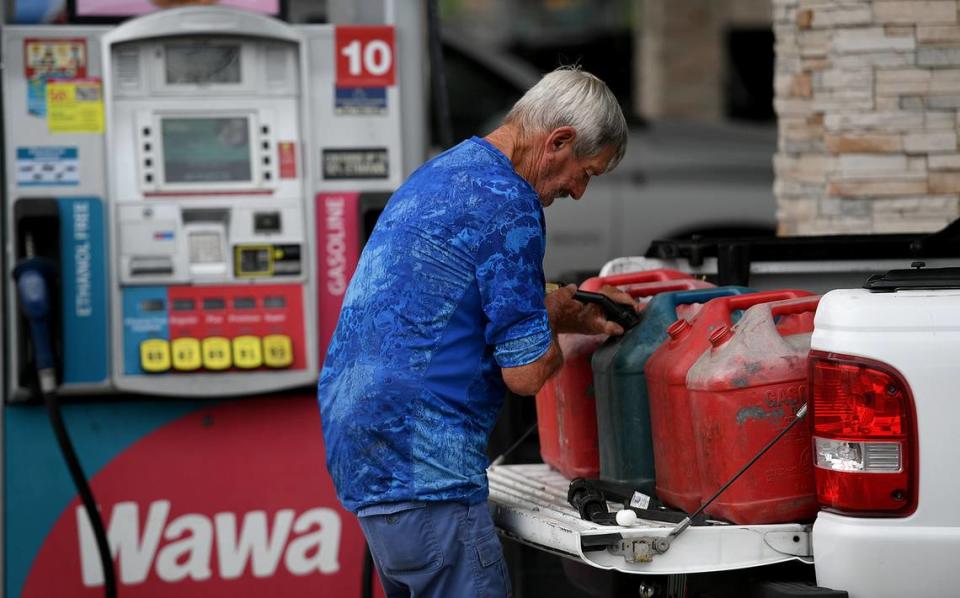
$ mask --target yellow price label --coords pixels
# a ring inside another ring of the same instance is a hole
[[[290,366],[293,362],[293,352],[292,343],[290,337],[286,335],[268,335],[262,339],[264,358],[264,363],[271,368],[285,368]]]
[[[164,372],[170,369],[171,365],[171,360],[170,349],[168,341],[164,339],[150,339],[143,341],[140,345],[140,350],[141,366],[144,371],[151,373],[157,373]]]
[[[263,363],[261,347],[261,342],[258,337],[246,335],[237,337],[233,339],[233,360],[236,367],[243,369],[252,369],[260,367]]]
[[[52,78],[46,85],[47,119],[49,133],[104,133],[104,108],[101,83],[99,79],[58,80]]]
[[[180,371],[191,371],[199,369],[202,365],[201,348],[200,341],[195,338],[186,337],[175,339],[171,341],[172,351],[173,368]]]
[[[202,360],[204,368],[208,370],[217,371],[229,369],[232,364],[232,357],[231,344],[228,338],[220,337],[209,337],[202,340]]]

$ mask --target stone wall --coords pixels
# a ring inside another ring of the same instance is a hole
[[[957,0],[773,0],[776,41],[775,107],[778,115],[779,143],[774,161],[780,234],[793,235],[934,231],[960,216],[960,153],[957,146],[960,127],[960,28]]]

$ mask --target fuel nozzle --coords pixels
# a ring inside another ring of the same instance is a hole
[[[600,517],[609,515],[604,494],[598,489],[583,478],[577,478],[571,482],[568,491],[568,502],[576,509],[583,520],[590,521],[595,521]]]
[[[633,307],[623,304],[614,301],[605,295],[599,293],[577,290],[573,298],[583,303],[595,303],[601,307],[607,319],[616,323],[627,331],[639,324],[641,320],[640,316]]]
[[[33,344],[35,361],[41,389],[45,393],[55,390],[56,385],[55,359],[51,331],[51,286],[55,276],[56,269],[54,263],[47,259],[29,255],[16,265],[12,273],[15,281],[21,311],[27,319],[30,329],[30,337]],[[28,254],[32,254],[32,244],[28,238],[27,246]]]
[[[28,322],[34,357],[41,392],[54,433],[72,479],[93,529],[103,573],[104,585],[104,595],[108,598],[116,598],[116,577],[106,532],[97,504],[69,436],[61,413],[58,399],[54,351],[51,327],[51,293],[56,276],[56,266],[51,260],[36,257],[33,239],[30,235],[25,235],[24,242],[26,257],[17,264],[12,273],[15,281],[20,308]]]

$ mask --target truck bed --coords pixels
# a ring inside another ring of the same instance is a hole
[[[546,464],[493,465],[487,471],[490,490],[489,500],[495,525],[503,535],[518,541],[600,569],[639,574],[664,575],[712,572],[747,568],[795,560],[812,563],[810,535],[811,526],[797,523],[766,525],[735,525],[712,522],[705,526],[692,526],[672,541],[671,547],[662,554],[650,549],[653,540],[666,537],[674,525],[669,523],[641,520],[633,527],[605,526],[582,520],[566,499],[569,481]]]

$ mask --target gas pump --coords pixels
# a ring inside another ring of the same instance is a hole
[[[314,385],[322,356],[363,240],[401,176],[399,97],[395,79],[393,29],[388,26],[292,26],[260,15],[221,7],[190,7],[157,12],[114,26],[5,26],[2,39],[5,146],[5,279],[27,255],[53,263],[50,323],[56,387],[68,403],[63,411],[103,515],[121,589],[138,584],[148,594],[235,595],[253,583],[264,592],[302,592],[361,583],[359,569],[350,581],[330,583],[363,548],[358,530],[349,530],[325,472]],[[8,282],[6,302],[7,371],[3,425],[6,592],[10,595],[98,595],[103,584],[89,522],[81,515],[65,472],[37,476],[55,447],[36,406],[37,365],[27,328]]]
[[[117,390],[169,395],[197,394],[219,396],[254,393],[306,385],[316,377],[318,360],[315,330],[315,276],[309,276],[315,236],[308,193],[310,163],[297,164],[307,138],[309,87],[304,79],[302,36],[287,25],[241,13],[218,14],[218,27],[225,17],[234,21],[227,35],[195,35],[192,27],[215,14],[198,8],[184,13],[156,13],[134,27],[122,26],[103,35],[106,135],[106,173],[113,228],[111,266],[115,282],[112,286],[113,380]]]

